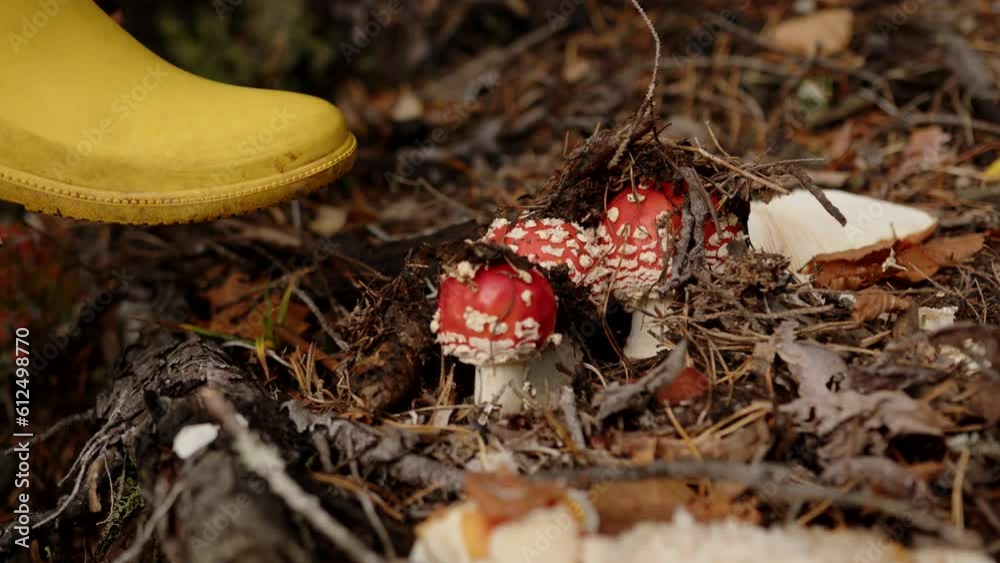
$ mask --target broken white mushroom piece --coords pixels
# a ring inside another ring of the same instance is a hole
[[[416,531],[417,539],[409,558],[410,563],[522,563],[526,561],[541,561],[556,563],[575,563],[579,562],[582,534],[597,532],[597,512],[582,491],[571,490],[557,503],[532,510],[514,519],[493,522],[475,501],[465,501],[447,508],[418,525]]]
[[[665,310],[671,299],[660,292],[660,282],[665,270],[669,276],[675,250],[675,239],[681,230],[684,196],[677,192],[672,182],[664,182],[655,190],[647,182],[621,192],[609,203],[598,233],[600,244],[608,249],[602,266],[609,278],[610,289],[618,299],[633,311],[631,329],[623,353],[630,359],[642,359],[655,356],[661,348],[659,338],[653,333],[656,310]],[[710,269],[718,270],[727,258],[728,244],[742,235],[737,220],[729,214],[717,213],[723,225],[719,231],[710,219],[705,222],[704,232],[706,264]]]
[[[185,460],[191,457],[205,448],[217,439],[220,431],[219,425],[211,423],[200,423],[186,426],[180,429],[175,436],[173,443],[173,449],[175,453],[180,459]]]
[[[822,190],[830,202],[841,211],[848,222],[843,226],[826,211],[813,195],[804,190],[795,190],[790,194],[776,197],[767,203],[752,201],[748,224],[750,243],[756,250],[783,255],[790,260],[789,270],[797,273],[819,256],[892,244],[896,241],[920,242],[932,235],[937,225],[936,219],[926,212],[910,207],[838,190]]]
[[[733,520],[698,524],[686,511],[678,510],[671,523],[643,522],[617,536],[590,536],[582,539],[581,563],[615,563],[628,562],[659,563],[714,563],[732,561],[744,563],[839,563],[850,561],[878,561],[882,563],[987,563],[993,559],[974,551],[937,548],[907,549],[887,538],[866,532],[797,527],[763,528],[749,523]]]
[[[550,343],[558,344],[562,336],[554,332],[556,317],[556,299],[552,288],[544,275],[534,270],[522,270],[505,263],[481,266],[462,261],[443,278],[438,299],[438,307],[431,325],[444,354],[456,357],[459,361],[476,366],[475,404],[499,404],[504,415],[523,411],[523,394],[528,373],[540,350]]]

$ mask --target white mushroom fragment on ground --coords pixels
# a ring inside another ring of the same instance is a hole
[[[475,404],[499,404],[503,413],[515,413],[523,410],[522,395],[531,365],[538,357],[540,351],[550,343],[557,344],[562,336],[554,333],[557,304],[552,287],[541,272],[529,269],[519,269],[506,263],[478,265],[463,261],[443,277],[438,298],[438,307],[431,327],[444,354],[456,357],[459,361],[476,366]]]
[[[586,494],[577,490],[568,490],[554,484],[529,482],[511,473],[484,474],[466,473],[466,489],[470,499],[439,511],[417,527],[417,540],[409,558],[412,563],[522,563],[526,561],[542,561],[554,563],[574,563],[579,561],[582,535],[597,532],[597,515]]]
[[[822,190],[827,198],[847,219],[846,225],[842,225],[828,213],[812,194],[804,190],[796,190],[790,194],[776,197],[767,203],[758,201],[752,202],[748,225],[750,243],[757,250],[786,256],[790,261],[790,270],[799,272],[819,257],[892,246],[897,241],[919,243],[932,235],[937,225],[936,219],[926,212],[910,207],[838,190]]]
[[[727,562],[756,563],[841,563],[851,561],[878,561],[882,563],[987,563],[992,560],[984,554],[973,551],[939,548],[925,548],[908,550],[887,537],[860,531],[797,527],[779,527],[765,528],[741,521],[731,520],[702,523],[696,521],[685,511],[679,510],[670,523],[641,522],[619,536],[593,536],[582,539],[580,563],[711,563]]]
[[[656,328],[652,322],[658,310],[664,310],[670,301],[660,290],[661,276],[670,271],[675,249],[675,240],[681,229],[684,198],[675,188],[672,182],[664,182],[655,188],[647,182],[622,191],[609,203],[598,233],[600,244],[608,249],[603,265],[609,280],[610,289],[618,299],[633,311],[631,332],[623,352],[628,358],[641,359],[655,356],[660,349],[660,340],[655,333]],[[727,257],[727,245],[740,236],[741,231],[735,217],[725,213],[716,213],[723,224],[721,230],[710,220],[706,220],[704,231],[706,265],[711,269],[718,269]]]
[[[561,496],[548,495],[540,484],[526,492],[540,500],[532,505],[523,498],[511,498],[509,502],[516,508],[500,515],[472,499],[445,509],[418,526],[416,544],[408,560],[414,563],[509,563],[529,561],[565,563],[713,563],[736,561],[744,563],[835,563],[876,560],[885,563],[989,563],[992,559],[977,551],[937,547],[908,549],[889,538],[871,532],[790,526],[766,528],[736,519],[698,523],[685,509],[677,509],[671,522],[641,521],[619,534],[597,534],[599,516],[582,491],[570,491]]]

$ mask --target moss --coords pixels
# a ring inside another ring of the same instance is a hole
[[[127,466],[122,489],[122,496],[116,499],[113,509],[104,528],[101,533],[97,548],[99,557],[103,558],[114,544],[123,537],[129,526],[129,521],[143,510],[144,502],[141,487],[137,479],[135,460],[130,456],[126,462]]]

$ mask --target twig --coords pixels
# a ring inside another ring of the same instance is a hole
[[[664,361],[650,369],[648,373],[635,383],[623,385],[613,385],[607,388],[597,395],[594,402],[598,405],[597,420],[600,421],[620,412],[643,406],[648,398],[657,390],[671,383],[684,366],[687,354],[688,343],[683,339]]]
[[[349,350],[350,346],[332,327],[328,322],[322,312],[308,294],[297,287],[293,287],[293,292],[310,310],[317,318],[323,330],[341,350]]]
[[[361,477],[358,465],[357,460],[353,458],[353,452],[348,450],[347,454],[352,460],[349,465],[352,476],[357,480],[360,485],[356,493],[357,498],[361,504],[367,518],[375,531],[387,554],[390,560],[394,560],[397,558],[395,550],[387,530],[384,524],[378,515],[371,497],[367,482]]]
[[[570,386],[564,386],[561,390],[559,400],[559,405],[562,412],[567,429],[571,438],[578,449],[582,450],[586,448],[586,443],[575,401],[575,394]]]
[[[96,419],[95,410],[92,408],[85,411],[65,417],[57,422],[33,440],[31,445],[36,446],[60,432],[68,426],[80,421],[88,421]],[[0,457],[5,457],[11,455],[14,451],[14,446],[0,453]]]
[[[163,502],[156,509],[150,517],[135,541],[123,552],[114,560],[114,563],[127,563],[135,559],[141,555],[143,549],[151,538],[157,524],[167,516],[173,505],[179,496],[186,488],[183,480],[178,480],[172,487]]]
[[[284,470],[284,462],[274,447],[263,442],[260,438],[240,424],[231,404],[216,390],[207,387],[198,392],[207,413],[215,419],[232,439],[234,449],[246,467],[266,481],[272,491],[292,510],[300,514],[318,531],[347,555],[349,559],[358,563],[385,563],[384,559],[370,550],[345,527],[326,512],[316,497],[304,491]]]
[[[632,0],[632,3],[646,24],[654,40],[655,54],[653,69],[648,88],[644,100],[630,126],[629,132],[622,141],[608,164],[608,169],[613,169],[618,163],[625,151],[638,125],[651,111],[656,88],[657,74],[658,76],[661,54],[661,41],[652,22],[640,4],[638,0]]]
[[[686,145],[682,145],[669,141],[668,144],[672,148],[696,153],[711,161],[740,175],[752,181],[767,187],[781,194],[788,194],[788,190],[776,182],[740,168],[717,156],[700,147],[695,147]]]
[[[803,169],[793,165],[789,165],[780,167],[780,170],[794,177],[804,189],[808,191],[820,203],[823,208],[843,226],[846,226],[847,220],[837,207],[827,198],[825,194],[815,183]]]

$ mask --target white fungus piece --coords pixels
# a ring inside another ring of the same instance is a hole
[[[180,459],[185,460],[191,457],[205,448],[217,439],[220,429],[219,425],[211,423],[200,423],[186,426],[180,429],[176,435],[173,442],[173,449],[175,453]]]
[[[888,244],[898,240],[922,240],[931,235],[938,222],[931,214],[915,208],[838,190],[822,190],[829,200],[847,218],[847,224],[843,226],[825,210],[812,194],[804,190],[796,190],[788,195],[776,197],[767,203],[756,201],[751,203],[748,227],[750,242],[756,250],[783,255],[789,258],[791,271],[799,271],[817,256]]]

